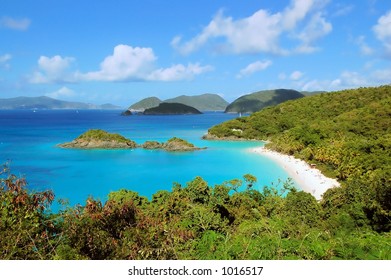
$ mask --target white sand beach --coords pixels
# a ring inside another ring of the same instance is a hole
[[[292,156],[285,155],[265,148],[266,147],[260,147],[258,148],[252,148],[251,151],[262,155],[271,159],[281,165],[285,169],[288,174],[297,184],[304,191],[312,194],[317,200],[321,199],[322,194],[328,189],[334,187],[341,186],[337,180],[329,178],[325,176],[317,169],[312,167],[303,160],[297,159]]]

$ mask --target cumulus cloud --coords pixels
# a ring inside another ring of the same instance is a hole
[[[148,80],[157,81],[171,81],[186,80],[190,80],[194,78],[194,76],[213,70],[213,67],[209,66],[202,66],[198,64],[189,64],[186,66],[179,64],[172,66],[168,68],[164,68],[158,69],[152,72],[147,78]]]
[[[349,5],[345,4],[338,3],[336,6],[336,11],[332,15],[336,17],[345,16],[349,14],[353,11],[354,7],[354,5],[350,4]]]
[[[307,53],[312,47],[311,45],[314,41],[327,34],[331,31],[331,24],[327,22],[320,12],[314,13],[323,2],[322,0],[292,0],[289,6],[280,12],[274,13],[261,9],[257,11],[252,15],[248,17],[236,20],[231,17],[225,16],[221,10],[202,31],[202,32],[186,42],[182,42],[180,35],[173,38],[171,45],[184,55],[189,54],[199,49],[210,42],[218,52],[237,53],[257,53],[261,52],[275,54],[288,54],[289,52],[279,45],[280,36],[286,35],[287,40],[292,33],[297,33],[296,39],[303,41],[301,49],[306,48]],[[299,32],[297,27],[304,23],[308,17],[310,20],[304,29]],[[217,46],[217,43],[213,45],[213,40],[217,38],[221,38],[225,39],[223,43]]]
[[[139,80],[143,80],[146,76],[154,67],[154,63],[157,59],[151,48],[132,47],[127,45],[117,45],[114,49],[113,54],[106,57],[100,65],[100,70],[93,72],[89,72],[85,74],[81,74],[79,78],[86,80],[109,81],[120,81]]]
[[[268,60],[264,60],[262,61],[257,61],[250,64],[247,67],[243,68],[237,76],[237,78],[241,78],[245,76],[248,76],[256,72],[262,71],[272,65],[272,61]]]
[[[366,55],[371,55],[375,52],[374,51],[371,47],[369,47],[365,40],[365,36],[359,36],[355,41],[358,46],[359,46],[361,54]]]
[[[312,16],[310,20],[301,32],[296,36],[301,40],[302,44],[296,49],[297,52],[302,53],[309,53],[313,52],[317,50],[317,48],[313,46],[313,42],[325,36],[332,31],[332,27],[331,23],[327,22],[321,13],[318,12]]]
[[[51,97],[57,99],[73,97],[75,96],[75,92],[67,87],[62,87],[56,91],[46,94],[46,96]]]
[[[17,19],[10,17],[2,17],[0,20],[0,27],[2,27],[6,28],[20,31],[24,31],[28,29],[31,23],[31,20],[27,18]]]
[[[195,76],[203,73],[212,70],[212,66],[202,66],[197,63],[185,65],[177,64],[167,68],[156,69],[155,63],[157,58],[151,48],[136,48],[126,45],[119,45],[114,48],[113,55],[106,57],[100,66],[100,70],[95,72],[91,72],[84,74],[80,74],[79,78],[83,80],[110,81],[146,81],[175,81],[187,79],[191,79]]]
[[[302,78],[304,74],[302,72],[298,71],[293,71],[295,72],[292,72],[289,78],[294,81],[296,81]]]
[[[10,66],[8,62],[12,59],[12,56],[9,54],[5,54],[0,56],[0,68],[4,68],[8,69]]]
[[[373,79],[369,80],[366,75],[364,75],[361,73],[353,71],[343,71],[337,78],[330,80],[311,80],[304,83],[302,87],[302,91],[321,91],[325,90],[328,91],[345,89],[350,88],[354,88],[366,86],[373,86],[378,85]]]
[[[38,61],[38,70],[33,73],[32,77],[30,77],[30,82],[38,84],[45,83],[50,83],[71,82],[75,82],[74,74],[68,71],[71,65],[75,58],[69,57],[64,58],[58,55],[51,57],[41,56]]]
[[[87,81],[122,82],[139,81],[170,81],[187,80],[213,69],[211,66],[203,66],[197,63],[193,64],[191,63],[186,66],[182,64],[177,64],[167,68],[157,68],[156,65],[157,58],[151,48],[134,47],[126,45],[117,45],[114,49],[112,54],[106,57],[100,64],[99,70],[83,73],[79,71],[69,71],[75,58],[67,57],[64,58],[58,55],[51,57],[41,56],[38,61],[38,70],[34,72],[30,79],[30,83],[67,83]]]
[[[379,18],[377,24],[373,27],[373,31],[374,31],[376,36],[383,44],[387,53],[387,54],[391,56],[391,11],[388,11],[387,13]]]

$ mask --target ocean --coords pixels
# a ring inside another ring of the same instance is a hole
[[[67,200],[70,206],[84,204],[88,196],[105,201],[109,192],[125,188],[134,191],[150,199],[158,190],[171,190],[174,182],[184,185],[197,176],[201,176],[212,186],[236,178],[240,179],[247,173],[254,175],[258,180],[254,187],[262,190],[263,186],[277,186],[279,179],[283,181],[288,178],[286,172],[276,163],[257,154],[249,152],[249,148],[261,146],[263,142],[245,141],[241,142],[221,141],[209,141],[200,139],[211,126],[238,116],[216,112],[209,112],[199,115],[153,116],[134,115],[125,117],[120,115],[121,111],[115,110],[0,110],[0,163],[8,162],[12,173],[26,178],[30,191],[53,190],[57,199]],[[97,128],[120,134],[141,144],[148,140],[165,141],[174,136],[185,139],[199,147],[207,147],[207,149],[193,152],[169,152],[157,150],[83,150],[63,149],[55,146],[60,143],[69,142],[87,130]]]

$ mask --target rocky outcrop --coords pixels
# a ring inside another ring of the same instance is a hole
[[[141,147],[145,149],[155,150],[158,149],[162,149],[168,151],[192,151],[204,149],[206,148],[201,148],[197,147],[185,140],[175,137],[173,137],[166,142],[162,143],[155,141],[146,141]]]
[[[163,144],[163,149],[167,151],[191,151],[203,149],[197,147],[185,140],[175,137],[173,137]]]
[[[145,149],[152,150],[158,149],[162,149],[163,148],[163,144],[159,142],[155,141],[146,141],[141,147]]]

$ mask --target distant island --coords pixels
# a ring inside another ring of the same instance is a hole
[[[145,110],[143,114],[146,115],[179,115],[198,114],[202,114],[200,111],[193,107],[189,106],[179,103],[161,103],[156,107],[150,108]]]
[[[234,101],[226,107],[225,113],[251,113],[256,112],[266,107],[277,105],[286,101],[301,98],[305,96],[305,95],[295,90],[285,89],[277,89],[273,90],[267,90],[255,92],[247,95],[242,96]]]
[[[137,145],[137,143],[119,134],[115,133],[110,133],[100,129],[91,129],[81,135],[72,141],[65,143],[57,145],[62,148],[81,149],[127,149],[142,148],[152,150],[161,149],[167,151],[191,151],[200,150],[206,148],[200,148],[187,141],[180,138],[174,137],[165,142],[161,143],[156,141],[147,141],[142,145]]]
[[[202,95],[190,96],[182,95],[174,98],[168,99],[167,99],[163,102],[170,103],[179,103],[193,107],[200,111],[224,111],[227,106],[229,103],[220,96],[216,94],[213,94],[207,93]]]
[[[131,111],[144,112],[144,110],[155,107],[157,107],[160,103],[164,102],[163,101],[156,97],[147,97],[131,105],[126,111],[133,112]]]
[[[151,97],[145,98],[131,105],[122,115],[131,115],[136,112],[138,113],[142,113],[149,109],[159,107],[160,104],[165,103],[179,103],[196,109],[201,112],[204,111],[224,111],[229,103],[220,96],[216,94],[205,93],[205,94],[190,96],[182,95],[174,98],[168,99],[163,101],[156,97]]]
[[[88,103],[64,101],[45,96],[41,96],[39,97],[20,97],[12,98],[0,99],[0,110],[30,109],[92,109],[98,109],[109,110],[120,109],[121,107],[115,105],[109,104],[97,105]]]

